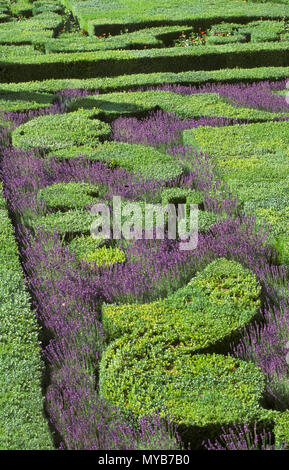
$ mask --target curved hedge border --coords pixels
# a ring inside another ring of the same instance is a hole
[[[95,113],[91,111],[80,110],[76,112],[67,114],[58,114],[43,116],[33,119],[21,125],[12,132],[12,142],[14,146],[27,150],[37,147],[45,151],[52,151],[76,145],[87,144],[94,145],[109,135],[110,131],[110,126],[97,119],[92,119]]]
[[[0,386],[1,390],[0,409],[0,449],[11,450],[37,450],[52,449],[53,445],[47,423],[43,413],[43,399],[41,391],[41,385],[43,366],[40,356],[40,347],[38,338],[39,330],[35,318],[30,309],[30,298],[23,284],[23,279],[13,229],[6,209],[4,200],[1,191],[0,200],[0,273],[0,327],[1,331],[0,346]]]
[[[187,285],[165,299],[146,304],[104,305],[102,312],[103,325],[109,340],[114,340],[124,334],[129,334],[136,337],[145,334],[149,337],[159,336],[169,347],[178,345],[190,352],[197,352],[202,350],[218,352],[226,352],[231,342],[238,334],[239,328],[248,325],[257,314],[260,303],[259,297],[260,289],[255,277],[238,263],[221,258],[210,264],[193,278]]]
[[[221,355],[188,355],[181,346],[168,348],[166,342],[159,337],[145,334],[137,338],[125,335],[111,343],[103,354],[100,366],[100,379],[99,386],[100,394],[125,411],[131,411],[136,416],[143,416],[159,409],[173,417],[178,426],[178,430],[185,442],[194,442],[194,446],[198,447],[203,439],[214,438],[220,433],[222,426],[236,423],[240,424],[246,420],[250,422],[264,418],[266,414],[259,404],[265,387],[263,375],[255,365]]]

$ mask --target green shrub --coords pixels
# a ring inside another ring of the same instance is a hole
[[[184,26],[163,26],[165,27],[149,28],[113,36],[105,34],[97,37],[84,36],[81,32],[72,34],[68,33],[61,34],[58,38],[48,41],[45,45],[46,53],[53,52],[83,52],[103,50],[122,49],[140,49],[145,47],[149,48],[164,47],[164,42],[169,42],[171,37],[175,37],[183,30],[187,30],[188,28]]]
[[[5,83],[14,81],[21,82],[47,79],[52,78],[73,78],[110,77],[119,75],[140,73],[173,72],[177,70],[184,72],[192,69],[202,71],[217,70],[222,68],[251,67],[262,67],[266,66],[287,67],[286,55],[289,47],[287,41],[276,43],[269,42],[261,43],[229,44],[221,47],[217,45],[180,48],[156,48],[141,50],[120,50],[89,52],[49,54],[37,56],[23,56],[17,60],[8,58],[4,61],[0,71],[0,81]],[[23,30],[27,34],[32,34],[26,30]],[[42,15],[37,15],[34,19]]]
[[[70,210],[66,212],[57,211],[57,212],[34,218],[30,219],[29,224],[37,231],[37,227],[41,227],[48,231],[52,233],[56,231],[61,235],[65,237],[65,239],[69,241],[77,235],[84,234],[89,234],[92,222],[95,221],[95,217],[90,214],[90,211],[86,210],[74,209],[76,210]]]
[[[103,93],[107,93],[133,89],[142,86],[152,86],[163,85],[164,83],[195,84],[203,84],[206,82],[226,82],[230,83],[249,82],[249,83],[260,80],[275,80],[288,78],[289,72],[289,67],[271,67],[257,67],[237,69],[224,68],[220,70],[206,71],[191,71],[175,73],[171,72],[151,73],[141,73],[130,75],[120,75],[116,77],[91,78],[83,79],[74,78],[60,79],[49,79],[38,81],[30,81],[19,83],[5,83],[1,84],[1,89],[8,91],[50,92],[71,88],[94,90],[99,90]],[[1,33],[0,35],[0,44],[1,42]]]
[[[274,434],[276,447],[277,446],[282,446],[286,445],[286,449],[288,449],[289,447],[289,425],[288,427],[289,421],[289,410],[285,410],[287,411],[280,413],[278,417],[275,418]]]
[[[0,423],[0,449],[9,450],[37,450],[52,449],[53,445],[46,420],[43,413],[43,399],[41,389],[43,366],[40,356],[40,347],[38,338],[39,330],[34,314],[30,309],[31,300],[23,283],[22,272],[18,257],[17,245],[14,237],[14,233],[5,205],[4,200],[1,194],[0,201],[0,301],[0,327],[1,331],[0,350],[0,383],[1,393],[0,404],[1,408]]]
[[[31,120],[15,129],[12,134],[12,141],[14,146],[27,150],[37,147],[45,151],[52,151],[75,145],[94,145],[109,135],[110,131],[110,126],[97,119],[93,119],[94,111],[89,111],[80,110],[73,113],[41,116]]]
[[[5,111],[22,112],[27,111],[31,109],[39,109],[51,105],[55,100],[55,96],[51,94],[46,93],[20,92],[3,92],[1,89],[0,94],[0,109]],[[29,47],[28,45],[24,47]]]
[[[114,118],[124,114],[149,111],[156,108],[160,108],[166,112],[174,112],[182,119],[205,116],[222,117],[238,119],[257,120],[270,120],[280,115],[280,113],[273,113],[268,111],[244,108],[235,106],[217,94],[211,93],[184,95],[171,92],[159,91],[143,91],[145,92],[119,93],[103,94],[76,99],[72,103],[70,109],[74,111],[80,108],[90,109],[97,108],[103,110],[105,114]]]
[[[216,438],[220,434],[221,426],[228,426],[234,424],[240,424],[247,420],[250,424],[264,416],[264,412],[260,406],[259,402],[264,392],[264,378],[262,374],[253,363],[247,363],[228,356],[216,355],[187,355],[181,346],[168,348],[166,343],[157,336],[145,334],[137,338],[125,335],[110,344],[102,356],[100,368],[100,380],[99,385],[100,395],[110,400],[113,405],[120,407],[123,412],[132,412],[137,418],[160,410],[161,416],[172,416],[184,441],[190,441],[194,447],[199,447],[204,439]]]
[[[84,258],[85,261],[93,266],[95,263],[97,267],[105,266],[110,266],[115,263],[122,263],[126,260],[125,253],[117,247],[113,248],[114,247],[109,247],[103,246],[105,247],[98,248],[94,251],[87,253]]]
[[[79,21],[81,28],[88,30],[89,34],[100,34],[104,32],[119,33],[125,26],[133,30],[176,22],[180,24],[191,24],[197,31],[200,27],[205,28],[209,27],[212,23],[218,21],[222,18],[228,21],[248,22],[250,19],[254,20],[262,16],[265,18],[282,18],[288,15],[288,8],[284,0],[277,3],[270,2],[269,4],[247,2],[245,8],[243,3],[233,2],[229,0],[223,1],[207,1],[204,3],[194,0],[185,0],[181,3],[170,0],[166,0],[161,4],[155,0],[148,2],[142,3],[136,0],[131,0],[125,3],[117,1],[80,2],[79,0],[70,0],[69,5],[73,10]]]
[[[40,51],[35,49],[34,46],[30,45],[18,45],[16,48],[15,45],[2,45],[0,51],[0,57],[5,60],[5,58],[11,57],[11,58],[15,57],[19,57],[23,55],[41,55]],[[24,95],[25,97],[25,92]]]
[[[97,199],[102,197],[105,193],[107,189],[99,185],[95,185],[84,183],[68,182],[70,183],[57,183],[39,190],[37,197],[41,200],[46,202],[47,206],[53,209],[65,211],[66,210],[76,208],[80,209],[87,205],[95,203]]]
[[[272,122],[268,123],[255,123],[247,125],[230,126],[219,128],[207,127],[205,126],[190,130],[183,131],[184,144],[191,145],[205,151],[217,159],[222,159],[235,157],[236,158],[261,157],[282,152],[284,157],[289,155],[288,144],[288,122]]]
[[[202,350],[224,352],[234,337],[238,336],[238,330],[249,323],[256,316],[260,303],[260,287],[252,274],[238,263],[224,259],[219,259],[208,265],[203,271],[199,273],[183,288],[179,289],[173,294],[165,299],[147,304],[103,305],[103,325],[109,340],[115,339],[126,333],[137,337],[146,333],[148,337],[158,337],[170,347],[181,347],[190,352],[197,352]]]
[[[204,197],[201,193],[190,189],[174,187],[172,188],[167,188],[162,191],[161,196],[161,201],[164,206],[168,204],[196,204],[200,205],[203,201]]]
[[[54,13],[58,13],[59,15],[63,15],[64,11],[64,7],[59,3],[55,1],[49,1],[43,0],[45,1],[34,1],[33,4],[32,12],[33,16],[38,15],[44,13],[49,13],[53,12]]]
[[[98,240],[90,236],[81,235],[81,236],[76,237],[69,243],[68,247],[73,250],[75,254],[78,259],[84,259],[87,254],[96,250],[103,244],[105,243],[105,240]]]
[[[117,142],[106,142],[101,145],[99,145],[93,149],[89,149],[86,145],[83,149],[83,153],[81,147],[68,148],[55,154],[57,156],[63,158],[75,158],[81,153],[92,160],[105,162],[139,173],[147,178],[158,179],[168,179],[180,176],[183,172],[182,168],[171,156],[159,152],[152,147],[142,145]]]

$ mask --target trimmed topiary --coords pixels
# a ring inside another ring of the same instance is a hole
[[[45,201],[48,207],[53,209],[65,211],[66,210],[76,208],[82,208],[86,205],[92,204],[96,202],[98,198],[101,198],[107,190],[106,188],[100,185],[96,185],[80,182],[70,182],[68,183],[58,183],[51,185],[39,190],[37,196],[40,200]]]
[[[182,346],[169,346],[157,336],[145,334],[134,338],[126,335],[110,344],[104,353],[101,360],[99,389],[100,395],[108,399],[125,413],[132,412],[136,418],[160,410],[163,416],[169,415],[174,417],[174,421],[178,426],[178,431],[185,442],[193,442],[197,448],[204,439],[215,438],[220,434],[221,427],[260,419],[264,412],[259,404],[265,388],[263,375],[253,363],[247,363],[229,356],[215,355],[196,355],[192,356],[185,354]]]
[[[85,255],[84,260],[88,263],[93,267],[95,265],[99,267],[106,266],[110,266],[115,263],[122,263],[126,260],[125,253],[117,247],[113,248],[114,247],[108,247],[104,246],[90,252]]]
[[[100,139],[107,138],[111,130],[109,125],[97,119],[93,119],[94,111],[89,111],[80,110],[72,113],[41,116],[31,120],[21,125],[12,132],[12,142],[14,146],[27,150],[37,147],[42,150],[49,152],[75,145],[94,145],[98,143]]]
[[[149,337],[159,336],[160,340],[167,343],[167,347],[181,347],[190,352],[206,351],[225,352],[232,341],[239,336],[239,329],[249,324],[257,314],[260,304],[260,288],[254,275],[238,263],[224,259],[220,259],[211,263],[201,272],[196,275],[185,287],[178,290],[172,295],[165,299],[146,304],[128,304],[124,305],[104,304],[102,312],[103,325],[109,340],[115,339],[124,334],[135,336],[145,334]]]

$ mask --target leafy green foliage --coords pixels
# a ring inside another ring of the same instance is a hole
[[[76,110],[82,107],[86,109],[98,108],[104,111],[105,114],[114,118],[124,114],[148,111],[157,107],[166,112],[174,112],[182,119],[205,116],[222,117],[239,119],[256,120],[264,120],[273,119],[281,114],[267,111],[237,107],[230,103],[225,99],[214,93],[204,93],[200,94],[184,95],[171,92],[159,91],[143,91],[145,92],[118,93],[103,94],[81,98],[74,100],[71,105],[71,110]]]
[[[75,145],[83,145],[88,144],[93,146],[98,143],[100,139],[108,136],[110,131],[110,126],[97,119],[93,119],[94,111],[79,110],[73,113],[41,116],[31,120],[15,129],[12,134],[12,141],[14,146],[19,147],[25,150],[31,149],[37,147],[46,151],[52,151]]]
[[[38,191],[38,198],[41,200],[46,202],[47,206],[53,209],[65,211],[66,210],[76,208],[80,209],[87,205],[94,203],[105,194],[107,188],[100,185],[94,185],[86,183],[68,182],[70,183],[57,183],[42,189]]]
[[[82,148],[78,147],[68,148],[55,153],[56,156],[63,158],[73,158],[77,157],[81,154],[92,160],[106,162],[114,166],[118,166],[139,173],[144,176],[151,179],[170,179],[181,175],[183,171],[182,167],[170,156],[159,152],[152,147],[141,145],[135,145],[119,142],[105,142],[92,149],[87,146]]]
[[[161,341],[158,336],[145,334],[138,337],[132,337],[125,335],[111,343],[103,354],[100,367],[100,394],[124,411],[132,411],[135,416],[142,416],[158,409],[162,410],[161,415],[169,414],[179,426],[179,431],[182,437],[189,441],[193,440],[195,445],[205,439],[216,437],[222,425],[257,420],[265,413],[258,403],[264,391],[264,379],[261,372],[253,364],[220,355],[197,355],[191,356],[186,354],[182,346],[168,348],[165,341]]]
[[[105,266],[110,266],[115,263],[121,263],[126,260],[125,253],[117,247],[113,248],[114,247],[109,247],[103,246],[105,247],[98,248],[94,251],[92,251],[86,254],[84,260],[92,266],[96,265],[96,266],[100,267]]]
[[[37,227],[42,227],[46,230],[53,233],[55,230],[60,234],[65,236],[68,240],[73,238],[76,235],[85,234],[89,234],[92,222],[96,219],[93,217],[88,210],[74,209],[76,210],[71,209],[66,212],[57,211],[57,212],[34,218],[30,219],[30,223],[37,231]]]
[[[225,351],[229,344],[237,333],[239,328],[248,324],[257,313],[260,303],[260,287],[252,274],[238,263],[224,259],[219,259],[210,264],[184,287],[178,290],[172,295],[165,299],[147,304],[107,305],[103,306],[103,324],[109,339],[115,339],[128,332],[133,338],[143,334],[154,337],[158,336],[160,341],[165,341],[168,347],[180,345],[188,351],[193,352],[204,350]]]
[[[13,229],[8,216],[7,210],[3,208],[4,202],[1,194],[0,200],[1,204],[0,215],[0,300],[0,327],[1,331],[0,346],[0,384],[1,392],[0,405],[1,409],[0,424],[0,449],[19,450],[41,450],[53,448],[48,426],[43,414],[43,401],[41,386],[43,367],[40,357],[40,347],[38,339],[39,330],[34,316],[30,309],[30,298],[24,286]]]

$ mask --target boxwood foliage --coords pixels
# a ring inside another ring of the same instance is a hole
[[[260,43],[230,44],[223,46],[215,45],[186,47],[156,48],[140,50],[109,50],[105,51],[50,54],[35,56],[26,56],[20,57],[16,60],[8,57],[3,63],[0,72],[0,82],[21,82],[54,78],[85,78],[125,75],[141,73],[173,72],[177,70],[184,72],[192,69],[202,71],[217,70],[223,68],[233,69],[237,67],[287,67],[288,46],[287,41],[277,43],[265,42]],[[26,30],[23,35],[22,45],[25,35],[29,38],[32,33]],[[4,37],[7,36],[8,31],[4,31]],[[0,41],[4,39],[0,36]],[[18,32],[19,37],[22,33]]]
[[[107,0],[103,1],[81,2],[78,0],[69,0],[68,4],[79,20],[81,27],[87,29],[90,34],[98,34],[109,31],[115,33],[119,32],[125,25],[133,30],[165,24],[191,24],[196,28],[200,27],[204,28],[223,19],[230,21],[248,22],[250,19],[263,18],[281,18],[288,15],[288,8],[286,4],[286,0],[279,0],[277,5],[274,1],[268,2],[247,2],[245,9],[241,3],[228,0],[222,1],[216,0],[208,1],[201,3],[195,0],[184,0],[181,4],[177,1],[165,0],[161,4],[155,0],[143,3],[138,0],[132,0],[125,2]]]
[[[253,157],[266,158],[267,155],[274,154],[282,152],[285,157],[289,155],[288,142],[288,134],[289,122],[284,122],[256,123],[246,125],[230,126],[219,128],[209,127],[205,126],[190,130],[183,131],[184,144],[191,145],[203,150],[218,159],[244,158]]]
[[[41,389],[43,366],[40,357],[40,347],[38,337],[39,331],[36,320],[30,308],[30,298],[24,286],[21,268],[19,263],[17,247],[12,226],[9,219],[4,200],[1,192],[0,199],[0,327],[1,332],[0,345],[0,381],[1,397],[0,402],[1,406],[0,421],[0,449],[11,450],[37,450],[52,449],[53,445],[46,420],[43,413],[43,399]]]
[[[288,241],[289,237],[288,220],[288,193],[289,189],[288,166],[288,134],[289,122],[273,122],[271,123],[260,123],[219,128],[200,127],[196,129],[184,131],[183,136],[184,143],[191,145],[197,149],[205,151],[215,159],[217,171],[222,179],[226,180],[231,189],[237,196],[243,209],[247,215],[256,215],[258,225],[265,223],[269,224],[274,243],[279,252],[281,262],[288,263]]]
[[[275,417],[274,422],[275,420],[275,425],[273,430],[274,434],[276,448],[278,446],[284,446],[288,451],[289,447],[289,410],[286,410]]]
[[[186,26],[165,26],[161,27],[143,29],[139,31],[127,32],[118,35],[108,36],[106,32],[103,36],[95,37],[87,37],[81,33],[65,33],[60,35],[56,38],[52,39],[45,43],[45,47],[46,53],[53,52],[80,52],[116,49],[139,49],[144,48],[144,46],[151,48],[156,47],[160,48],[165,46],[165,43],[172,42],[171,38],[175,38],[183,31],[189,32],[193,29]]]
[[[48,207],[57,210],[64,211],[75,208],[80,209],[87,205],[90,205],[97,202],[97,199],[101,198],[106,193],[107,189],[105,186],[79,182],[70,182],[68,183],[58,183],[51,185],[39,190],[37,196],[38,198],[46,203]]]
[[[179,204],[196,204],[201,208],[204,197],[202,193],[191,189],[185,188],[171,187],[173,188],[168,188],[164,189],[161,193],[161,199],[162,205],[167,206],[165,205],[172,204],[176,205]]]
[[[24,92],[10,92],[0,90],[0,109],[4,111],[22,112],[27,111],[33,109],[39,109],[51,105],[55,100],[55,95],[47,93],[29,92],[30,91]]]
[[[12,132],[12,142],[15,147],[19,147],[24,150],[28,150],[37,147],[45,151],[53,151],[75,145],[96,145],[101,139],[105,139],[110,134],[110,126],[107,124],[97,119],[93,119],[95,111],[80,110],[72,113],[41,116],[31,120],[21,125]]]
[[[80,98],[73,101],[70,108],[72,110],[76,110],[80,108],[90,109],[95,107],[101,109],[108,116],[115,118],[124,114],[134,114],[137,112],[145,112],[156,108],[160,108],[166,112],[174,112],[182,119],[205,116],[220,117],[220,116],[233,119],[258,120],[270,120],[281,115],[278,113],[273,113],[269,111],[250,109],[243,107],[237,107],[232,104],[226,99],[215,93],[206,93],[186,95],[163,91],[142,91],[144,92],[116,93],[104,94]]]
[[[280,80],[288,77],[289,73],[289,67],[257,67],[237,69],[231,69],[225,68],[221,70],[180,72],[138,73],[131,75],[120,75],[116,77],[90,78],[77,78],[55,79],[18,83],[5,83],[1,84],[1,90],[14,91],[47,92],[53,92],[70,88],[74,88],[92,90],[98,90],[103,93],[107,93],[126,90],[130,90],[142,86],[146,86],[163,85],[164,83],[197,84],[202,84],[206,82],[213,82],[217,83],[224,82],[231,83],[246,82],[251,83],[260,80]]]
[[[205,151],[215,159],[217,170],[221,177],[226,180],[230,187],[237,195],[242,202],[267,198],[281,193],[286,194],[286,187],[288,187],[288,122],[273,122],[271,123],[258,123],[218,128],[200,127],[194,130],[187,130],[183,132],[184,144],[191,145],[199,150]]]
[[[160,341],[165,341],[169,347],[176,347],[180,346],[190,353],[204,351],[210,352],[214,351],[223,352],[227,350],[230,342],[238,335],[238,329],[248,324],[257,314],[260,303],[260,288],[254,275],[238,263],[221,258],[209,264],[203,271],[199,273],[184,287],[165,299],[146,304],[102,305],[103,324],[109,341],[115,339],[126,333],[137,337],[144,334],[160,337]]]
[[[93,148],[86,147],[73,147],[58,151],[53,154],[61,158],[78,158],[81,154],[94,161],[101,161],[139,173],[143,176],[152,179],[165,180],[180,176],[183,172],[181,165],[176,162],[172,156],[160,152],[149,146],[119,142],[105,142]]]
[[[276,80],[288,78],[289,72],[289,67],[268,67],[257,67],[237,69],[231,69],[225,68],[220,70],[208,71],[192,71],[182,72],[138,73],[131,75],[120,75],[116,77],[90,78],[83,79],[79,78],[55,79],[49,79],[38,81],[30,81],[19,83],[5,83],[1,84],[1,90],[12,91],[47,92],[53,92],[69,88],[85,89],[90,90],[98,90],[103,93],[107,93],[132,89],[142,86],[146,86],[163,85],[164,83],[195,84],[202,84],[206,82],[213,82],[217,83],[222,82],[232,83],[245,82],[251,83],[260,80]]]
[[[87,254],[95,251],[99,248],[106,243],[107,240],[102,240],[94,238],[90,235],[80,235],[72,239],[68,245],[69,248],[74,251],[76,258],[81,259],[85,259],[85,258]]]
[[[56,231],[59,235],[63,236],[65,240],[70,241],[76,236],[83,234],[89,235],[92,223],[95,221],[95,216],[92,216],[88,210],[76,209],[71,209],[65,212],[59,211],[38,217],[31,218],[28,222],[31,227],[37,232],[39,227],[41,227],[51,233]]]
[[[89,252],[85,255],[84,260],[92,266],[105,267],[111,266],[115,263],[123,263],[126,259],[125,252],[117,247],[111,247],[103,246],[93,251]]]
[[[247,214],[256,216],[256,222],[257,226],[261,226],[267,223],[271,237],[271,241],[277,251],[279,260],[280,263],[289,265],[289,232],[288,228],[289,224],[289,200],[288,193],[282,197],[276,195],[275,197],[254,201],[248,202],[244,204],[244,212]]]
[[[194,447],[198,448],[203,440],[217,437],[223,426],[242,423],[247,420],[250,424],[264,416],[264,410],[258,405],[264,391],[264,376],[253,363],[247,363],[228,356],[203,354],[188,355],[181,345],[168,347],[167,341],[152,333],[138,336],[125,335],[111,343],[103,354],[100,366],[100,378],[99,387],[100,395],[108,399],[125,413],[132,412],[135,417],[144,416],[160,409],[161,416],[171,415],[178,426],[178,431],[185,442],[191,442]]]

